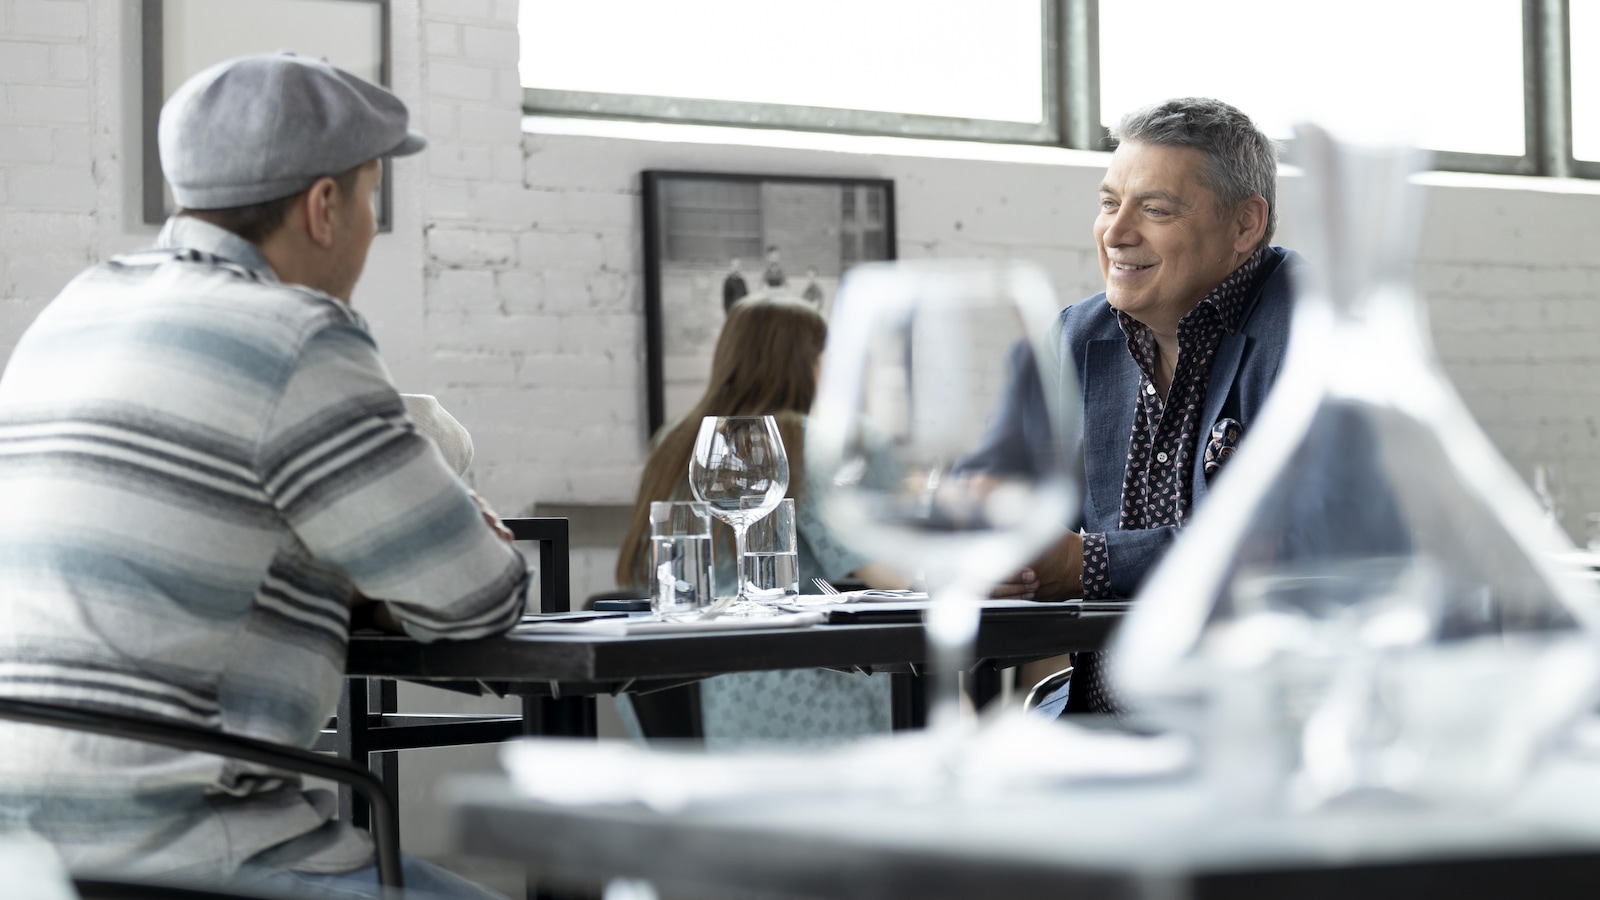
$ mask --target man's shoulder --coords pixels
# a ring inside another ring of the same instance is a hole
[[[1116,312],[1109,304],[1105,293],[1101,292],[1072,304],[1061,311],[1059,323],[1066,340],[1075,343],[1100,339],[1113,339],[1123,336]]]
[[[325,293],[306,286],[280,282],[268,274],[201,250],[190,248],[156,248],[115,256],[81,276],[93,286],[110,291],[135,290],[145,292],[152,303],[170,305],[174,314],[183,309],[202,316],[210,314],[224,316],[239,327],[273,333],[277,338],[298,343],[329,327],[345,325],[367,330],[363,319],[352,307]]]

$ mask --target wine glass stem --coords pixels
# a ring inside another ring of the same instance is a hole
[[[742,524],[735,524],[734,529],[736,548],[736,560],[737,596],[740,601],[747,600],[747,587],[748,583],[746,568],[747,564],[746,555],[746,536],[747,526]]]
[[[957,589],[946,589],[939,592],[927,611],[925,622],[931,663],[933,667],[929,727],[949,735],[958,735],[966,730],[963,715],[961,676],[971,663],[982,610],[967,592]]]

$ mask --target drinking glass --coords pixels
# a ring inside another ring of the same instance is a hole
[[[1044,271],[1025,263],[924,261],[866,264],[850,269],[837,297],[807,449],[828,484],[821,509],[840,539],[869,557],[921,575],[933,600],[924,620],[934,671],[931,727],[960,734],[960,673],[968,667],[981,611],[978,601],[1059,538],[1077,501],[1077,466],[1067,423],[1074,369],[1058,360],[1055,324],[1059,309]]]
[[[696,497],[709,505],[711,512],[734,530],[738,579],[737,601],[747,610],[750,602],[746,554],[746,533],[751,523],[769,513],[786,494],[790,477],[787,456],[774,417],[769,416],[709,416],[703,417],[689,465],[690,486]]]
[[[653,501],[650,506],[651,546],[651,608],[657,619],[666,619],[696,615],[711,605],[714,599],[714,568],[710,511],[706,503],[682,501]]]
[[[751,524],[746,537],[746,554],[750,567],[750,593],[753,600],[770,605],[778,605],[794,601],[799,595],[799,575],[794,500],[785,497],[767,514]]]

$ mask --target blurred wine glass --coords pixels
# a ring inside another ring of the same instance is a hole
[[[970,664],[982,598],[1058,538],[1079,496],[1060,388],[1072,385],[1072,369],[1058,363],[1054,324],[1059,310],[1045,274],[1035,266],[1019,263],[925,261],[869,264],[851,268],[840,288],[812,419],[816,440],[807,446],[828,486],[822,507],[828,522],[844,541],[863,554],[920,575],[934,600],[924,618],[935,676],[930,726],[960,732],[960,674]],[[1013,410],[1026,397],[1045,428],[998,455],[991,446],[1006,410]],[[976,462],[997,455],[1012,461],[1001,468]],[[867,472],[891,466],[892,477]]]
[[[767,416],[709,416],[703,417],[689,465],[689,482],[696,498],[709,504],[711,513],[734,529],[738,588],[734,611],[748,612],[751,608],[746,557],[746,536],[749,525],[767,515],[782,499],[787,491],[790,477],[787,455],[774,417]]]

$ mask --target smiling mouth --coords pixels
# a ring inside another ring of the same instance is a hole
[[[1111,264],[1114,270],[1133,272],[1142,271],[1152,267],[1155,264],[1140,265],[1112,262]]]

